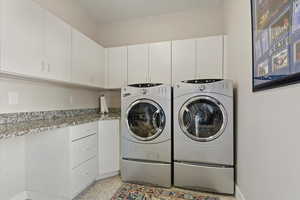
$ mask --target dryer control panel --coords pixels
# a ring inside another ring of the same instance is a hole
[[[146,98],[158,96],[162,97],[171,98],[171,86],[167,85],[159,84],[136,84],[134,85],[130,85],[126,87],[122,88],[122,98],[124,98],[132,96],[140,96],[140,98],[143,98],[143,96],[148,97]]]
[[[233,82],[230,80],[212,79],[208,79],[210,80],[200,80],[186,81],[179,83],[175,85],[176,92],[174,92],[175,97],[176,96],[181,95],[187,93],[191,93],[195,92],[202,93],[217,93],[229,96],[233,96]]]

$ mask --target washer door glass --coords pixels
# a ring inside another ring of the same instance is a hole
[[[161,107],[156,103],[154,101],[148,100],[139,100],[135,102],[129,107],[129,108],[127,112],[127,124],[131,135],[140,140],[145,141],[153,140],[161,134],[165,126],[165,114]]]
[[[183,132],[189,137],[194,140],[202,142],[206,142],[211,141],[219,137],[223,133],[226,126],[227,120],[226,113],[224,108],[222,104],[215,99],[207,96],[199,96],[191,99],[186,102],[182,107],[179,114],[179,120],[180,126]]]

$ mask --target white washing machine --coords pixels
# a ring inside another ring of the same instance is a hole
[[[171,154],[171,99],[171,86],[159,84],[137,84],[126,87],[122,89],[122,111],[121,115],[122,121],[121,129],[122,133],[122,148],[121,177],[124,182],[129,182],[166,187],[171,187],[171,165],[172,161]]]
[[[234,194],[234,156],[233,103],[233,85],[231,80],[210,80],[195,80],[182,82],[174,85],[174,109],[173,107],[174,115],[174,186],[185,188],[218,193],[229,194]]]

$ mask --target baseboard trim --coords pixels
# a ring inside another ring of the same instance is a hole
[[[69,200],[68,198],[56,197],[47,195],[47,194],[31,191],[28,191],[26,192],[27,194],[27,198],[23,200],[29,199],[32,200]]]
[[[120,174],[120,171],[116,171],[114,172],[106,173],[99,176],[98,175],[97,181],[105,179],[116,176]]]
[[[25,192],[20,193],[16,195],[12,198],[10,199],[13,200],[24,200],[28,199],[28,195],[27,192],[23,191]]]
[[[237,200],[246,200],[238,185],[235,186],[236,190],[236,195],[235,196]]]

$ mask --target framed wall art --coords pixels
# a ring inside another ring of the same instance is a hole
[[[300,82],[300,0],[251,0],[252,6],[252,28],[253,50],[253,91],[258,91]]]

